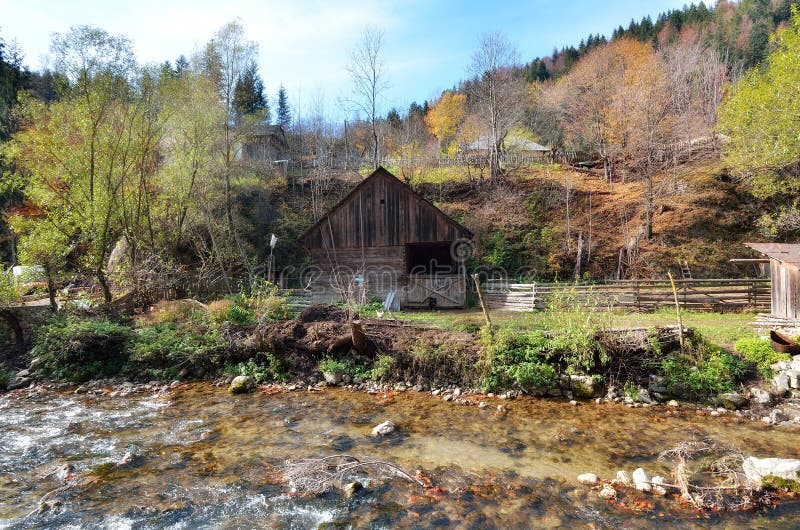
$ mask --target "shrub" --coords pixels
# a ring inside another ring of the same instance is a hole
[[[769,378],[773,375],[771,365],[783,361],[791,361],[791,356],[785,353],[776,352],[773,348],[769,340],[757,338],[744,338],[737,341],[734,346],[734,350],[742,356],[746,360],[756,366],[760,374],[765,378]]]
[[[278,380],[283,381],[287,380],[289,376],[286,372],[283,363],[272,354],[259,353],[256,357],[235,365],[227,364],[224,371],[228,374],[238,376],[248,376],[253,378],[257,383],[261,383]]]
[[[289,312],[286,302],[286,298],[280,295],[277,285],[262,279],[258,279],[251,285],[249,294],[244,292],[240,294],[238,302],[253,313],[253,317],[259,322],[269,321],[284,320],[288,318]]]
[[[5,390],[9,382],[10,374],[6,366],[0,363],[0,391]]]
[[[150,313],[153,322],[160,324],[184,322],[196,318],[197,314],[203,312],[202,304],[193,300],[175,300],[171,301],[162,301],[154,305]]]
[[[389,355],[379,355],[375,361],[369,375],[372,379],[377,380],[387,377],[390,375],[396,364],[395,358]]]
[[[321,372],[334,373],[349,374],[351,371],[351,366],[346,363],[342,361],[326,357],[319,363],[318,368]]]
[[[707,342],[697,334],[691,340],[687,341],[686,353],[676,353],[668,356],[659,361],[659,370],[666,379],[666,386],[669,393],[677,397],[698,398],[708,397],[712,395],[733,390],[734,386],[746,373],[747,367],[741,360],[718,347]]]
[[[41,370],[43,375],[57,379],[75,382],[82,382],[95,378],[112,376],[120,373],[128,360],[128,351],[126,346],[132,335],[130,326],[109,320],[79,319],[73,316],[58,316],[50,323],[35,331],[32,355],[42,359]]]
[[[256,314],[248,307],[240,303],[235,302],[230,306],[225,314],[225,320],[231,323],[244,326],[256,323]]]
[[[229,310],[233,305],[233,301],[223,298],[223,299],[212,301],[207,305],[210,318],[214,322],[221,322],[225,320]]]
[[[218,330],[213,328],[200,330],[185,326],[177,326],[173,324],[167,324],[143,328],[137,331],[130,344],[131,352],[132,372],[143,371],[152,376],[162,378],[172,378],[181,368],[188,368],[196,372],[214,370],[219,366],[228,346]]]

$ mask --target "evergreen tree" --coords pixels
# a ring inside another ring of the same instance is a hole
[[[175,72],[177,76],[181,76],[189,70],[190,64],[187,58],[182,54],[175,60]]]
[[[277,125],[284,127],[288,127],[291,123],[291,111],[289,105],[285,87],[281,83],[277,96]]]
[[[244,117],[250,117],[259,122],[269,122],[269,111],[267,102],[264,94],[263,83],[258,73],[256,63],[250,63],[239,78],[234,89],[233,106],[237,121],[241,121]]]

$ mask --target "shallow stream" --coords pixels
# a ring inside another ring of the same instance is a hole
[[[622,405],[583,403],[576,408],[563,401],[526,399],[503,402],[489,398],[487,409],[446,403],[427,394],[410,392],[388,397],[332,388],[324,391],[234,396],[207,384],[190,384],[163,395],[143,394],[120,397],[25,391],[0,395],[0,528],[408,528],[431,527],[472,528],[650,528],[659,523],[678,528],[800,528],[800,498],[782,500],[777,508],[739,513],[698,513],[676,502],[631,493],[621,504],[602,501],[592,489],[577,484],[574,477],[587,471],[609,479],[620,469],[643,467],[652,474],[668,472],[657,454],[684,440],[708,436],[756,456],[800,458],[800,433],[742,420],[734,415],[710,417],[689,408],[670,410],[665,407],[631,409]],[[340,454],[386,460],[412,472],[419,470],[439,489],[424,490],[397,477],[367,481],[367,490],[349,500],[334,491],[318,496],[296,495],[281,479],[279,468],[286,459]],[[368,436],[371,427],[389,418],[401,429],[383,440]],[[42,496],[69,483],[77,485],[48,497],[60,501],[44,512],[34,513]],[[501,402],[508,412],[496,411]],[[118,466],[127,453],[129,462]]]

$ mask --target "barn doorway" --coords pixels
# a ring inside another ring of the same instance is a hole
[[[449,275],[457,273],[451,252],[451,242],[427,242],[425,243],[409,243],[405,245],[405,249],[407,273],[413,275]]]

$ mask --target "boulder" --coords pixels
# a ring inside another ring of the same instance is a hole
[[[619,470],[616,475],[616,481],[621,484],[629,487],[633,485],[633,480],[631,476],[627,471],[623,470]]]
[[[650,492],[652,488],[651,483],[651,477],[641,468],[637,468],[632,475],[633,482],[636,489],[640,491]]]
[[[785,421],[789,421],[789,416],[783,412],[783,410],[776,408],[770,412],[769,416],[771,424],[777,424],[781,423]]]
[[[800,460],[794,459],[766,458],[761,459],[753,457],[747,457],[743,463],[743,471],[753,487],[760,489],[763,487],[764,479],[768,477],[776,477],[785,481],[789,481],[800,486]]]
[[[666,404],[670,407],[671,407],[675,408],[680,406],[677,400],[671,400]]]
[[[351,498],[356,495],[359,491],[363,489],[363,484],[357,481],[356,481],[345,484],[342,489],[342,490],[346,498]]]
[[[597,380],[591,376],[581,375],[570,375],[570,384],[573,394],[573,396],[577,398],[588,399],[599,396],[602,392],[601,386]]]
[[[374,427],[371,432],[372,436],[375,437],[385,436],[391,434],[396,430],[396,425],[390,420],[388,420]]]
[[[667,492],[666,488],[662,485],[666,483],[665,477],[660,476],[656,476],[652,478],[651,483],[653,494],[659,496],[665,496]]]
[[[652,397],[647,389],[643,388],[639,388],[637,395],[637,400],[646,404],[654,404],[656,403]]]
[[[757,387],[752,387],[750,390],[750,394],[751,398],[755,403],[769,405],[772,401],[771,395],[767,391]]]
[[[717,396],[717,404],[730,410],[736,410],[745,406],[748,402],[746,397],[736,392],[730,392],[728,393],[724,393]]]
[[[32,382],[31,378],[22,376],[18,374],[9,380],[7,384],[7,390],[14,390],[28,387]]]
[[[774,372],[779,372],[787,370],[790,368],[790,363],[789,363],[785,361],[781,361],[770,365],[771,370]]]
[[[578,476],[577,479],[580,484],[592,486],[598,483],[598,478],[596,474],[592,473],[585,473]]]
[[[783,372],[788,377],[789,381],[789,387],[793,389],[800,389],[800,371],[792,369]]]
[[[234,394],[242,394],[251,392],[255,387],[255,381],[252,377],[246,376],[237,376],[232,380],[230,384],[229,391]]]
[[[329,372],[325,371],[327,372],[323,372],[323,376],[326,383],[333,385],[337,385],[341,383],[343,379],[344,374],[340,372]]]
[[[599,493],[599,497],[605,500],[611,500],[616,499],[617,493],[614,487],[609,484],[605,484]]]
[[[653,376],[650,378],[649,389],[651,392],[663,394],[667,392],[666,378],[662,376]]]
[[[789,376],[785,373],[781,372],[774,376],[773,380],[773,384],[777,393],[780,395],[782,395],[789,391],[790,388],[789,383],[790,383]]]

